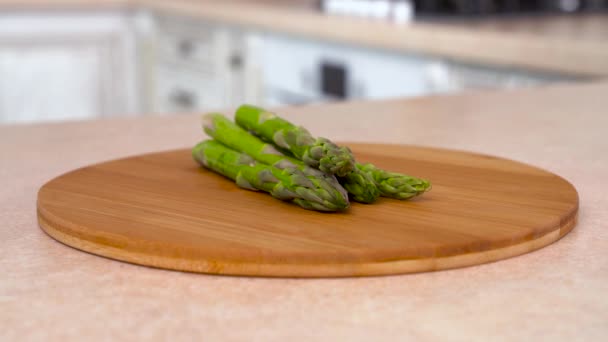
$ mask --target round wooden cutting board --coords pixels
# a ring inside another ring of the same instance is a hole
[[[304,277],[381,275],[440,270],[486,263],[530,252],[554,242],[569,232],[575,224],[578,208],[578,195],[573,186],[556,175],[521,163],[489,156],[448,150],[394,145],[349,144],[359,160],[373,163],[380,167],[429,179],[433,185],[432,191],[410,201],[401,201],[383,198],[372,205],[353,203],[348,211],[341,213],[322,213],[305,210],[262,193],[243,190],[227,179],[197,166],[186,149],[138,156],[99,164],[72,171],[45,184],[38,193],[38,216],[41,227],[52,237],[68,245],[91,253],[138,264],[177,270],[218,274]]]

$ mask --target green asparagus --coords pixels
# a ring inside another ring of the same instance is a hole
[[[280,169],[291,168],[297,168],[308,176],[319,177],[331,184],[345,199],[349,199],[346,191],[339,183],[334,176],[326,174],[319,170],[308,166],[299,160],[285,155],[276,149],[273,145],[265,143],[258,138],[250,134],[242,128],[238,126],[223,115],[217,113],[203,114],[202,121],[203,129],[208,135],[231,149],[247,154],[257,161]],[[334,195],[338,196],[338,192]]]
[[[369,174],[375,182],[380,192],[381,196],[404,200],[421,194],[430,189],[431,185],[429,181],[399,173],[385,171],[371,164],[360,164],[356,164],[357,169]]]
[[[261,163],[257,163],[254,159],[246,154],[235,151],[214,140],[206,140],[196,145],[192,151],[193,158],[201,165],[236,181],[237,185],[243,188],[268,192],[275,198],[286,201],[291,201],[306,209],[324,211],[339,211],[348,208],[349,203],[334,187],[322,178],[306,175],[298,169],[290,167],[281,169]]]
[[[203,129],[209,136],[230,148],[248,155],[260,162],[282,169],[288,167],[297,167],[304,164],[302,162],[294,158],[285,155],[271,144],[265,143],[257,137],[249,133],[222,115],[217,113],[210,113],[202,116],[202,125]],[[316,175],[321,173],[320,171],[309,167],[300,169],[306,172],[312,172]]]
[[[296,126],[272,113],[260,108],[248,105],[243,105],[236,110],[235,122],[240,126],[258,136],[262,139],[288,151],[306,164],[329,174],[335,174],[343,178],[355,168],[355,160],[349,148],[338,146],[326,138],[314,138],[305,128]]]
[[[340,181],[351,196],[354,201],[364,203],[373,203],[380,196],[380,192],[373,179],[370,173],[355,168],[355,169],[344,177],[340,178]]]

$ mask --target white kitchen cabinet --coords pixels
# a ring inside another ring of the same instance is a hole
[[[154,113],[168,113],[202,111],[225,108],[238,105],[244,102],[259,102],[259,91],[261,78],[250,48],[255,40],[250,38],[251,34],[243,32],[236,28],[202,21],[197,19],[158,14],[156,18],[156,38],[154,82]]]
[[[100,11],[5,11],[0,14],[0,123],[92,118],[135,115],[145,113],[175,113],[223,109],[245,103],[268,105],[298,104],[345,98],[375,99],[393,97],[416,96],[478,88],[518,87],[542,84],[568,78],[533,72],[463,64],[433,56],[394,53],[386,51],[286,35],[207,21],[181,14],[124,9]]]
[[[0,122],[22,122],[93,118],[114,115],[128,115],[137,111],[138,105],[136,54],[137,48],[133,32],[130,13],[112,12],[3,12],[0,18]]]
[[[263,85],[266,96],[265,101],[267,105],[281,105],[317,102],[339,98],[353,98],[374,99],[416,96],[484,88],[510,88],[544,84],[550,82],[569,79],[567,77],[523,70],[518,70],[477,65],[467,65],[433,56],[396,53],[329,42],[309,40],[295,37],[268,33],[263,36],[262,58],[263,62]],[[338,96],[325,88],[328,81],[330,88],[337,85],[332,83],[341,83],[342,90]],[[332,79],[325,74],[328,69],[335,74]]]
[[[286,36],[267,34],[264,38],[263,60],[264,64],[264,85],[267,103],[271,105],[317,102],[336,97],[323,89],[324,79],[333,77],[325,75],[325,67],[333,68],[339,83],[336,87],[342,88],[343,98],[382,98],[394,96],[414,96],[427,94],[433,91],[429,81],[428,69],[437,60],[415,56],[405,56],[352,46],[341,45],[329,42],[312,41]]]

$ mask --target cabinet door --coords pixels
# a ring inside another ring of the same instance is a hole
[[[102,54],[97,46],[84,44],[46,46],[40,45],[31,45],[11,46],[6,44],[0,47],[0,106],[0,116],[3,121],[16,122],[24,122],[42,120],[81,119],[94,117],[102,114],[102,107],[100,102],[102,87],[100,68]]]
[[[118,13],[40,13],[3,13],[0,17],[0,122],[24,122],[90,118],[103,116],[128,114],[134,112],[136,100],[135,72],[132,66],[134,55],[133,42],[128,29],[128,16]]]

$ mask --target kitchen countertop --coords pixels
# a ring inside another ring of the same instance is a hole
[[[289,4],[301,4],[296,6],[287,6],[278,0],[248,1],[179,0],[175,1],[153,0],[105,0],[92,2],[81,0],[0,0],[0,8],[7,9],[83,8],[88,9],[111,7],[147,8],[166,13],[174,13],[261,30],[287,34],[403,53],[437,56],[465,63],[512,68],[533,69],[546,72],[577,76],[603,77],[608,75],[608,41],[605,34],[608,30],[608,15],[588,15],[572,17],[536,17],[482,21],[414,22],[406,25],[401,25],[366,19],[324,15],[313,8],[310,0],[298,2],[291,0]]]
[[[0,127],[0,208],[0,280],[0,340],[81,340],[86,336],[126,340],[191,340],[194,335],[209,340],[256,340],[271,341],[324,339],[331,340],[451,340],[456,341],[485,340],[605,340],[608,335],[608,186],[608,140],[605,133],[608,126],[608,82],[581,84],[557,84],[541,88],[494,92],[470,92],[457,95],[365,102],[352,102],[285,108],[279,112],[295,122],[308,126],[312,132],[339,140],[411,144],[476,151],[530,163],[561,175],[574,184],[580,195],[579,223],[573,231],[558,242],[530,254],[485,265],[439,272],[369,278],[324,279],[274,279],[215,276],[154,269],[111,260],[75,250],[51,239],[38,227],[35,210],[36,195],[39,187],[54,176],[88,164],[135,154],[191,146],[201,138],[198,114]]]

